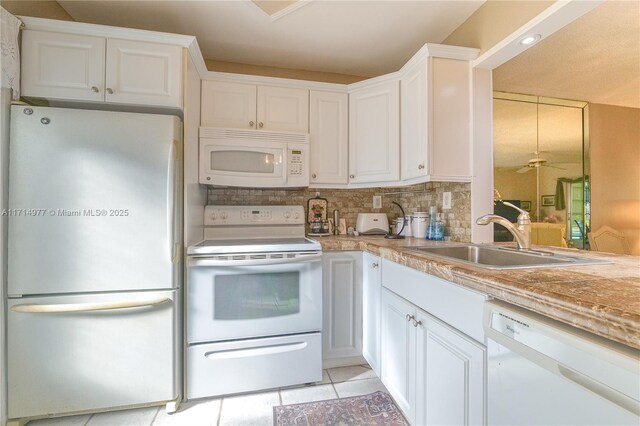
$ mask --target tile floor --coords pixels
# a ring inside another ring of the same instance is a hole
[[[384,386],[367,364],[323,370],[323,380],[313,385],[298,387],[282,388],[277,390],[211,399],[203,399],[182,403],[177,413],[170,415],[166,414],[163,407],[154,407],[95,414],[41,420],[30,422],[27,426],[173,426],[215,426],[272,425],[273,406],[284,405],[355,396],[371,393],[379,390],[386,391]]]

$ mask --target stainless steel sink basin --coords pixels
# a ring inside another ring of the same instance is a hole
[[[528,251],[519,251],[514,249],[499,247],[492,247],[476,245],[458,245],[454,246],[428,247],[406,247],[410,250],[424,253],[445,259],[490,269],[509,269],[554,267],[593,264],[605,264],[610,262],[597,259],[558,255],[553,253],[532,250]]]

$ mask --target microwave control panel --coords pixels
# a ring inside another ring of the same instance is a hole
[[[287,187],[305,187],[309,185],[309,161],[308,150],[309,148],[307,144],[299,144],[289,143],[287,149]]]
[[[289,176],[302,176],[304,173],[304,151],[295,149],[289,149]]]

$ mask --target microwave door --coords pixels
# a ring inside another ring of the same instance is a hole
[[[235,142],[226,144],[215,140],[201,140],[200,165],[200,183],[212,185],[250,187],[278,187],[286,185],[286,145],[278,143],[267,143],[261,142],[259,146]]]

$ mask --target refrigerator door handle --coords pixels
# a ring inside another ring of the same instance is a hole
[[[176,210],[178,207],[178,198],[179,172],[177,169],[179,162],[179,140],[173,139],[170,149],[170,157],[168,167],[167,190],[167,213],[169,244],[169,254],[172,263],[177,263],[180,257],[178,247],[175,240],[176,224]]]
[[[144,300],[128,301],[121,301],[97,303],[82,303],[60,304],[21,304],[12,306],[10,311],[26,313],[60,313],[83,312],[128,309],[134,308],[155,307],[172,301],[172,298],[163,297]]]

